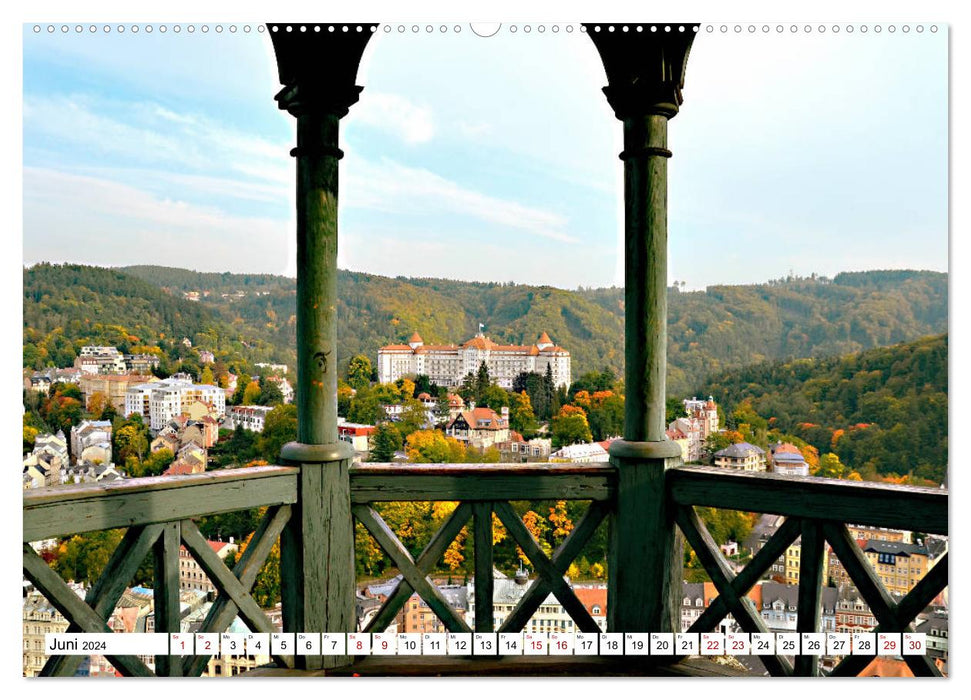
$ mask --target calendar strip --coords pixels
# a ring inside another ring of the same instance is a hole
[[[247,654],[257,656],[284,655],[418,656],[498,657],[503,656],[669,656],[674,655],[731,656],[850,656],[923,656],[927,650],[926,633],[744,633],[740,632],[672,633],[577,633],[559,632],[473,633],[331,633],[215,634],[211,633],[127,634],[52,633],[44,636],[47,655],[162,655],[189,656],[200,653],[228,657]]]

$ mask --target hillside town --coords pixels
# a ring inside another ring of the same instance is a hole
[[[595,463],[610,460],[610,446],[622,433],[623,384],[607,371],[571,378],[570,351],[556,345],[544,331],[529,347],[496,343],[482,334],[457,345],[425,345],[417,332],[405,343],[382,346],[373,365],[364,355],[352,358],[339,385],[339,438],[352,446],[356,462]],[[72,366],[24,373],[25,410],[45,411],[49,422],[62,426],[54,433],[24,427],[23,489],[57,488],[72,484],[117,482],[148,475],[176,477],[234,465],[275,462],[275,455],[254,453],[253,440],[275,430],[280,412],[294,401],[293,376],[282,363],[254,363],[251,374],[229,371],[210,350],[191,348],[200,371],[159,376],[157,355],[123,353],[113,346],[82,346]],[[756,433],[735,414],[726,418],[713,396],[685,398],[670,406],[666,438],[679,446],[682,462],[730,470],[773,473],[782,478],[845,477],[827,472],[827,459],[793,437],[754,444]],[[947,539],[910,532],[854,526],[852,535],[888,592],[898,599],[917,585],[947,551]],[[795,631],[801,544],[797,538],[747,594],[770,632]],[[825,551],[822,631],[870,631],[878,622],[830,546]],[[44,666],[43,634],[67,630],[67,622],[27,580],[23,591],[24,675],[37,675]],[[179,573],[181,630],[199,631],[219,591],[183,545]],[[742,526],[732,526],[718,544],[727,560],[738,570],[756,555],[784,521],[780,516],[756,514]],[[603,562],[572,564],[564,577],[593,619],[606,631],[607,575]],[[152,589],[134,585],[124,592],[108,621],[115,633],[153,631],[154,599]],[[499,627],[537,578],[521,557],[512,570],[493,570],[493,621]],[[690,558],[686,563],[680,612],[681,630],[687,630],[719,593]],[[929,655],[946,671],[948,602],[946,589],[918,618],[917,631],[927,632]],[[360,572],[357,600],[358,629],[363,631],[402,579],[376,577]],[[433,575],[434,582],[449,605],[471,623],[475,615],[473,590],[466,570],[460,567]],[[404,633],[445,632],[444,622],[414,592],[385,631]],[[575,622],[551,592],[531,617],[524,631],[573,632]],[[203,675],[232,677],[270,661],[268,655],[212,657]],[[246,532],[207,540],[221,561],[235,562]],[[77,675],[112,675],[116,672],[105,658],[91,655],[78,668]],[[34,549],[55,563],[69,542],[32,542]],[[282,630],[280,604],[267,599],[266,614]],[[752,673],[766,673],[756,656],[735,660]],[[730,615],[721,622],[720,631],[739,631],[740,625]],[[894,659],[879,658],[881,674],[894,671]],[[91,580],[70,582],[82,598]],[[236,617],[229,630],[246,631],[245,623]],[[558,506],[549,508],[549,523],[556,522]],[[831,668],[837,659],[822,659]]]

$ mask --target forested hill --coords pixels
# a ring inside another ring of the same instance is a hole
[[[947,331],[947,274],[923,271],[872,271],[839,274],[833,279],[794,279],[759,285],[709,287],[706,291],[669,293],[669,393],[686,394],[711,373],[768,360],[838,355],[914,339]],[[573,354],[573,376],[608,367],[623,376],[623,290],[619,288],[572,291],[536,286],[379,276],[341,271],[339,277],[340,363],[361,352],[374,360],[379,345],[406,340],[416,329],[427,343],[459,342],[473,336],[481,322],[492,339],[513,343],[532,343],[543,329]],[[295,280],[281,276],[202,273],[159,267],[135,267],[121,269],[179,294],[186,291],[211,291],[202,303],[223,309],[234,320],[278,332],[280,341],[291,346],[295,339]],[[246,297],[230,301],[219,294],[246,291]]]
[[[865,479],[908,474],[940,484],[946,480],[948,451],[948,336],[942,335],[839,357],[765,363],[714,375],[699,387],[699,393],[712,394],[729,419],[729,428],[739,427],[731,423],[746,420],[752,433],[760,432],[745,401],[765,423],[764,428],[801,438],[823,453],[834,452],[845,465],[861,473]]]
[[[685,395],[714,373],[767,360],[839,355],[947,331],[947,276],[943,273],[916,271],[844,273],[833,279],[796,279],[760,285],[714,286],[700,292],[669,292],[669,394]],[[85,266],[41,264],[24,271],[25,366],[43,366],[51,355],[64,355],[55,362],[63,364],[71,344],[80,347],[81,341],[134,345],[157,344],[160,338],[184,337],[239,358],[295,363],[295,279],[280,276],[205,273],[149,265],[109,270]],[[574,376],[606,367],[623,376],[623,290],[618,288],[570,291],[550,287],[381,276],[341,271],[338,279],[339,360],[342,365],[358,352],[374,359],[380,345],[406,340],[416,329],[427,343],[457,343],[473,336],[481,322],[492,339],[512,343],[532,343],[543,330],[572,353]],[[200,292],[200,302],[183,300],[183,292]],[[62,341],[49,334],[58,328],[64,332]]]
[[[80,347],[87,344],[114,345],[124,352],[156,352],[173,359],[184,354],[182,339],[187,338],[195,344],[216,353],[225,361],[245,364],[263,360],[293,362],[295,352],[283,344],[278,345],[273,331],[253,324],[235,327],[222,311],[209,305],[189,302],[137,277],[118,270],[87,266],[38,264],[23,271],[23,367],[68,366],[72,364]]]

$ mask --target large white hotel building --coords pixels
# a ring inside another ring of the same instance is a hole
[[[568,388],[571,382],[571,359],[569,351],[554,344],[544,331],[533,345],[499,345],[481,333],[460,345],[426,345],[416,331],[407,344],[394,344],[381,347],[378,352],[378,382],[393,382],[403,376],[425,374],[435,384],[448,387],[459,386],[468,373],[476,374],[481,363],[485,362],[491,379],[501,387],[511,389],[516,376],[524,372],[546,373],[547,366],[551,367],[554,385]]]

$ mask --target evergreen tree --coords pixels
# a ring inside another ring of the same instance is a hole
[[[375,432],[371,438],[370,455],[370,461],[375,462],[389,462],[393,461],[395,453],[402,448],[403,442],[402,436],[397,426],[388,421],[383,421],[378,424]]]
[[[488,368],[485,361],[481,361],[476,376],[474,390],[474,399],[477,405],[482,403],[487,391],[492,383],[489,374]]]
[[[434,395],[433,389],[428,375],[424,374],[418,374],[414,380],[416,396],[422,393],[429,393],[430,395]]]
[[[553,380],[551,364],[547,364],[545,374],[543,378],[543,391],[546,397],[546,403],[550,416],[554,415],[558,412],[559,408],[556,404],[556,388]]]
[[[436,421],[440,424],[445,423],[450,417],[450,407],[448,393],[444,387],[439,390],[435,410],[435,415]]]

